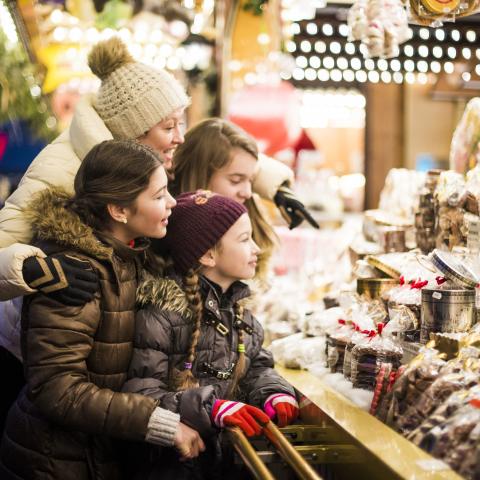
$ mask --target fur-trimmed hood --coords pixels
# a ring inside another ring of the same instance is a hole
[[[77,214],[65,206],[67,201],[71,199],[71,195],[62,188],[57,187],[43,190],[35,194],[25,211],[25,215],[30,222],[34,237],[39,241],[51,242],[64,247],[75,249],[101,260],[111,259],[113,252],[113,248],[99,241],[92,228],[84,223]]]

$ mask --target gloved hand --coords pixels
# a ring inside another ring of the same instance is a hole
[[[56,254],[43,258],[34,256],[26,259],[23,264],[22,273],[25,281],[30,288],[38,290],[64,304],[72,306],[82,306],[93,299],[95,293],[99,288],[97,275],[88,261],[81,260],[64,254]]]
[[[318,224],[306,209],[302,202],[299,201],[295,196],[294,192],[286,185],[281,185],[274,197],[274,201],[282,216],[289,225],[290,230],[296,227],[304,220],[307,220],[312,226],[318,229],[319,225]]]
[[[269,417],[258,408],[240,402],[224,400],[216,400],[211,413],[211,417],[212,421],[217,427],[222,428],[226,426],[238,426],[248,437],[261,434],[264,424],[268,423]]]
[[[294,421],[297,417],[299,412],[299,406],[294,396],[287,394],[279,393],[270,395],[266,400],[264,404],[264,410],[270,419],[277,417],[277,422],[279,427],[283,427],[288,425]]]

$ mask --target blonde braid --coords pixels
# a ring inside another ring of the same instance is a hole
[[[197,274],[194,270],[190,269],[184,278],[185,291],[190,308],[193,311],[194,329],[192,333],[187,359],[185,363],[185,368],[181,371],[175,368],[172,372],[170,386],[175,391],[180,391],[198,387],[199,383],[191,371],[193,362],[195,359],[196,350],[201,331],[201,327],[203,312],[202,299],[200,293],[199,278]]]
[[[246,364],[245,350],[244,337],[244,331],[240,328],[238,331],[238,344],[237,349],[238,355],[236,364],[232,376],[230,385],[227,394],[227,398],[234,399],[238,392],[238,386],[241,379],[243,377]],[[243,322],[244,312],[244,308],[237,303],[234,307],[235,311],[235,316],[234,323],[239,320]]]

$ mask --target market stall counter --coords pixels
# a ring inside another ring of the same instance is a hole
[[[361,480],[393,480],[397,479],[412,480],[458,480],[462,478],[441,461],[433,458],[371,415],[358,407],[341,394],[332,389],[321,380],[305,370],[295,370],[276,366],[277,371],[307,398],[302,402],[301,419],[305,424],[326,426],[333,438],[324,438],[326,442],[350,443],[357,447],[358,451],[344,462],[340,458],[328,465],[328,475],[336,480],[350,479]]]

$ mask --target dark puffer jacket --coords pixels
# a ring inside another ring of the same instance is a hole
[[[205,363],[218,372],[227,372],[237,358],[238,332],[234,326],[234,304],[246,300],[251,291],[244,283],[235,282],[226,293],[222,295],[220,287],[200,276],[201,291],[204,302],[204,320],[192,370],[201,387],[180,392],[172,392],[169,388],[169,374],[174,367],[182,371],[187,354],[193,329],[192,313],[178,277],[174,276],[169,279],[146,279],[139,288],[137,299],[143,307],[137,312],[133,359],[129,371],[129,379],[123,389],[127,391],[142,393],[160,401],[160,406],[180,414],[181,421],[196,429],[204,438],[219,432],[211,425],[210,414],[215,399],[224,399],[231,380],[216,377],[216,372],[206,370]],[[273,368],[274,364],[272,354],[262,347],[264,336],[262,327],[246,308],[244,314],[244,340],[246,351],[246,373],[240,383],[239,400],[261,408],[269,395],[279,392],[295,395],[294,390]]]
[[[100,281],[100,288],[94,300],[81,307],[65,306],[40,293],[28,297],[25,302],[22,321],[22,352],[27,385],[9,412],[0,453],[0,479],[52,480],[115,479],[120,477],[112,437],[144,440],[149,419],[158,402],[152,398],[120,392],[127,375],[133,347],[135,294],[137,285],[136,249],[113,247],[99,241],[90,228],[82,224],[78,216],[62,207],[68,195],[58,192],[45,192],[31,214],[37,237],[43,241],[42,248],[45,253],[61,252],[89,262],[97,273]]]

